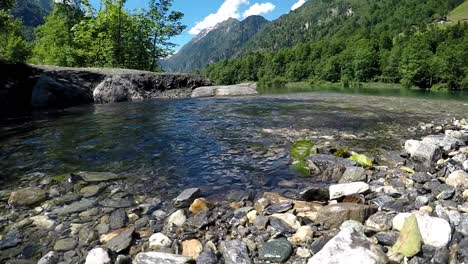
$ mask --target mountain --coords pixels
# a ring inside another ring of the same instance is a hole
[[[249,40],[253,36],[262,28],[270,22],[261,16],[251,16],[241,21],[232,18],[220,23],[210,30],[205,30],[187,44],[177,53],[172,56],[161,61],[161,65],[166,71],[175,72],[189,72],[202,69],[210,63],[217,62],[221,60],[238,56],[243,50],[245,45]]]
[[[451,10],[463,2],[465,0],[451,0],[447,1],[433,0],[426,1],[410,0],[309,0],[301,7],[279,18],[263,28],[246,45],[247,51],[272,50],[291,47],[297,44],[310,42],[337,37],[348,37],[356,34],[367,35],[378,35],[382,33],[395,35],[411,27],[429,23],[442,18]]]
[[[32,38],[34,28],[44,23],[45,17],[49,14],[52,9],[52,0],[17,0],[16,4],[12,11],[13,16],[21,20],[26,29],[26,31],[28,38]]]

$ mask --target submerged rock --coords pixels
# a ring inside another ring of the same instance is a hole
[[[113,251],[118,253],[128,248],[130,245],[132,241],[132,236],[134,232],[134,228],[128,228],[123,230],[122,231],[122,232],[108,241],[105,246]]]
[[[75,249],[78,243],[72,238],[64,238],[66,239],[61,239],[56,242],[54,246],[54,250],[56,251],[63,252]]]
[[[97,203],[96,199],[90,199],[92,198],[88,199],[83,199],[77,202],[71,203],[73,204],[62,206],[64,207],[54,209],[51,213],[56,214],[62,215],[67,214],[77,213],[85,211],[92,207]]]
[[[37,263],[38,264],[57,264],[59,261],[59,255],[58,253],[54,251],[50,251],[41,258]],[[88,264],[90,263],[85,263]]]
[[[46,200],[46,196],[45,191],[39,188],[33,187],[29,187],[12,192],[8,201],[9,204],[16,206],[31,206],[42,202]]]
[[[142,252],[137,254],[134,260],[134,264],[156,264],[154,263],[163,264],[179,264],[192,263],[193,259],[189,257],[167,253],[159,252]]]
[[[115,180],[122,178],[120,176],[114,173],[108,172],[77,172],[79,173],[75,173],[71,174],[74,175],[78,176],[87,182],[99,182]]]
[[[350,263],[373,264],[385,264],[389,261],[386,255],[379,246],[370,242],[364,234],[352,230],[346,229],[341,231],[333,238],[316,254],[308,260],[308,264],[340,263]]]

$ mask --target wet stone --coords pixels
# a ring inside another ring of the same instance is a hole
[[[39,188],[32,187],[30,188],[26,188],[15,191],[10,194],[10,199],[9,197],[8,203],[15,206],[31,206],[42,202],[46,200],[46,196],[45,191]]]
[[[177,196],[174,200],[174,205],[180,208],[183,207],[187,207],[191,205],[191,204],[195,199],[200,197],[201,193],[200,189],[198,188],[190,188],[185,190]]]
[[[59,255],[58,253],[54,251],[51,251],[49,252],[43,256],[41,258],[37,263],[38,264],[57,264],[59,261]]]
[[[109,172],[79,172],[77,173],[73,173],[72,176],[77,176],[83,179],[84,181],[89,182],[99,182],[115,180],[119,179],[120,177],[119,175]]]
[[[188,225],[195,228],[200,229],[210,224],[210,221],[208,217],[208,213],[206,212],[202,212],[190,217],[187,222]]]
[[[83,197],[87,198],[90,197],[97,195],[101,189],[100,186],[96,185],[93,185],[84,187],[80,190],[80,194],[84,196]]]
[[[77,246],[77,242],[72,238],[64,238],[66,239],[61,239],[56,242],[54,246],[54,250],[56,251],[63,252],[67,251],[72,250]]]
[[[110,227],[112,230],[121,228],[125,226],[128,220],[128,219],[127,215],[124,209],[119,209],[114,211],[113,211],[110,216]]]
[[[263,245],[263,246],[259,251],[259,258],[262,260],[274,262],[284,262],[288,260],[292,252],[292,246],[287,239],[283,238],[279,239],[276,239],[269,241]]]
[[[225,264],[251,264],[252,262],[249,257],[247,247],[245,243],[239,240],[231,240],[229,241],[225,241],[222,243],[222,247],[223,255],[225,262]]]
[[[7,248],[11,248],[17,246],[22,241],[22,237],[18,230],[12,230],[1,240],[0,241],[0,250],[6,249]]]
[[[290,201],[284,201],[286,202],[275,203],[267,207],[265,211],[268,214],[283,213],[293,208],[293,203]]]
[[[130,200],[124,199],[108,199],[101,201],[100,204],[105,207],[116,208],[126,208],[132,206],[132,202]]]
[[[82,212],[87,210],[94,206],[96,204],[96,200],[94,199],[83,199],[81,200],[73,203],[69,205],[66,205],[60,208],[57,208],[52,211],[52,213],[61,215]]]
[[[132,241],[132,236],[134,232],[134,228],[129,228],[127,229],[126,229],[118,235],[114,237],[107,242],[106,247],[112,250],[113,251],[118,253],[128,248],[130,245]]]

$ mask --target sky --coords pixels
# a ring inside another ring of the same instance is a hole
[[[187,27],[182,34],[171,40],[178,45],[175,50],[179,49],[204,29],[212,27],[218,23],[226,20],[231,17],[241,20],[250,15],[261,15],[269,20],[273,20],[286,13],[301,6],[307,0],[174,0],[173,10],[179,11],[185,14],[182,21]],[[127,0],[127,8],[131,10],[139,8],[145,8],[147,4],[148,0]],[[91,0],[91,3],[97,8],[99,8],[99,0]]]

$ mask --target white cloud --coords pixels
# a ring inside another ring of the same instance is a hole
[[[294,10],[302,6],[306,1],[307,0],[298,0],[291,8],[291,10]]]
[[[189,34],[196,35],[205,29],[209,29],[213,27],[217,24],[231,18],[241,19],[241,15],[239,12],[240,5],[247,4],[250,2],[247,0],[225,0],[216,13],[210,14],[201,21],[196,23],[196,25],[189,30]]]
[[[270,2],[265,2],[267,3],[261,3],[263,4],[256,3],[253,5],[243,13],[243,18],[248,17],[254,15],[259,15],[268,13],[274,10],[275,9],[275,5]]]

